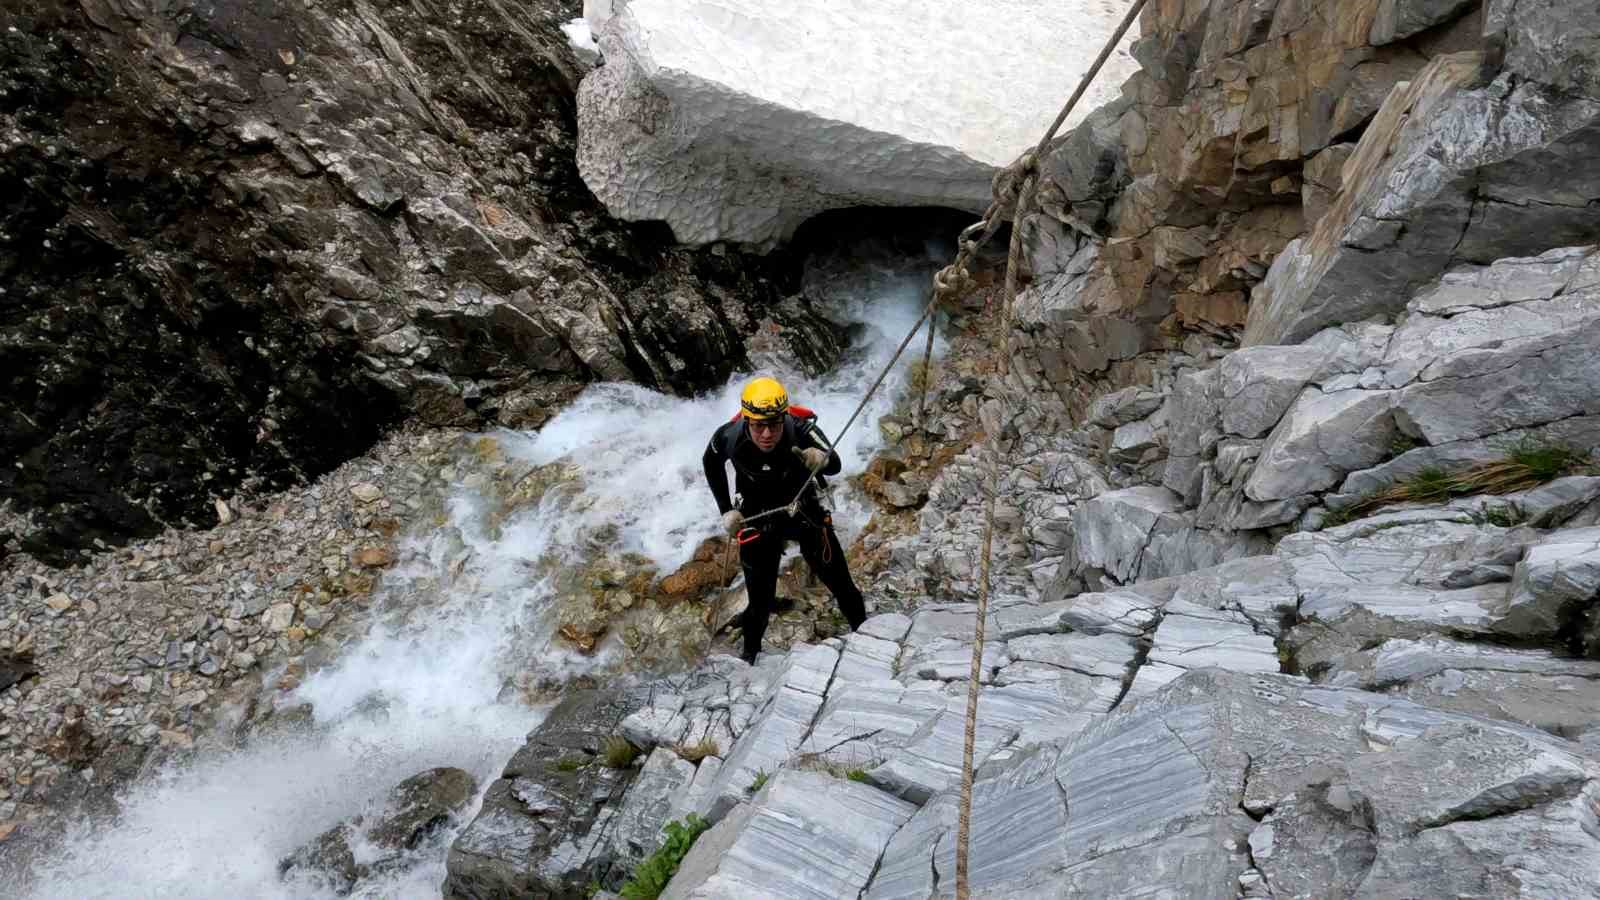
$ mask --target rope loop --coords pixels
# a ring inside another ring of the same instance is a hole
[[[935,289],[940,296],[950,297],[958,296],[971,286],[973,280],[966,267],[956,262],[940,270],[935,276]]]

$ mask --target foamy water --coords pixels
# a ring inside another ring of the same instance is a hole
[[[530,581],[528,562],[551,557],[578,562],[594,529],[615,525],[617,549],[640,553],[668,572],[688,559],[700,540],[716,532],[716,507],[702,480],[701,456],[711,432],[734,412],[746,372],[712,395],[686,400],[623,384],[594,385],[536,434],[497,433],[507,454],[534,463],[569,461],[582,470],[582,496],[566,504],[551,496],[490,529],[487,500],[462,484],[453,489],[446,527],[407,538],[401,557],[410,561],[386,574],[376,604],[417,589],[439,593],[425,606],[376,627],[337,661],[309,678],[279,705],[313,704],[315,728],[230,751],[211,751],[129,789],[116,825],[72,830],[54,856],[35,864],[31,886],[35,898],[332,897],[321,884],[280,880],[277,861],[334,824],[368,809],[399,781],[432,766],[454,766],[471,771],[485,789],[544,714],[505,689],[511,675],[533,671],[558,680],[607,663],[615,648],[585,658],[554,640],[553,596],[546,581]],[[924,279],[863,275],[863,289],[836,316],[865,325],[847,360],[819,380],[779,368],[767,370],[789,386],[792,401],[815,408],[824,431],[833,438],[920,312]],[[414,852],[402,870],[360,883],[355,897],[438,897],[451,832]],[[838,446],[846,475],[861,471],[880,442],[876,423],[904,389],[910,353]],[[834,489],[835,521],[844,541],[864,524],[870,508],[839,479]]]

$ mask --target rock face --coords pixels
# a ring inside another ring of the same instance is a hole
[[[539,424],[585,380],[626,378],[677,390],[705,390],[746,361],[744,340],[796,279],[786,260],[674,251],[660,233],[619,227],[584,189],[574,163],[576,66],[558,29],[576,4],[474,1],[455,10],[362,3],[309,7],[233,4],[192,9],[108,0],[46,0],[10,16],[0,42],[0,195],[15,199],[0,214],[0,280],[6,288],[0,352],[0,493],[31,518],[0,542],[65,561],[80,548],[173,524],[215,522],[213,500],[242,486],[272,489],[331,470],[408,415],[432,424]]]
[[[1175,393],[1167,412],[1175,424],[1165,482],[1199,506],[1197,520],[1238,529],[1289,523],[1319,500],[1340,508],[1426,470],[1455,469],[1502,460],[1518,446],[1530,443],[1587,451],[1599,445],[1593,399],[1600,377],[1591,359],[1600,307],[1600,252],[1593,246],[1549,250],[1537,257],[1501,259],[1486,267],[1462,266],[1413,294],[1394,325],[1360,324],[1327,329],[1303,345],[1248,348],[1191,377],[1189,389]]]
[[[725,240],[769,247],[788,238],[803,221],[824,210],[860,205],[941,206],[980,212],[989,203],[991,174],[1037,141],[1122,16],[1113,7],[1084,2],[1043,5],[1013,2],[990,3],[978,14],[958,3],[883,2],[856,6],[735,0],[687,8],[663,0],[635,0],[600,22],[593,21],[605,64],[585,78],[579,101],[579,165],[585,181],[614,215],[627,220],[665,220],[679,241],[694,244]],[[1114,55],[1076,115],[1080,118],[1111,98],[1134,64],[1124,50]]]
[[[1600,216],[1587,204],[1600,195],[1600,177],[1580,161],[1600,151],[1600,98],[1561,95],[1553,85],[1519,81],[1518,62],[1509,62],[1507,75],[1481,88],[1483,57],[1468,53],[1442,56],[1387,100],[1346,167],[1354,176],[1308,237],[1280,254],[1252,303],[1246,344],[1295,343],[1326,326],[1395,312],[1408,294],[1458,262],[1486,263],[1591,238],[1600,231]]]
[[[1359,691],[1311,688],[1283,676],[1251,676],[1210,670],[1188,676],[1071,739],[1026,750],[985,769],[974,788],[971,878],[973,897],[1122,894],[1164,885],[1187,896],[1232,897],[1252,884],[1267,888],[1261,895],[1378,896],[1444,884],[1441,896],[1487,884],[1547,897],[1594,891],[1600,874],[1585,855],[1594,851],[1592,802],[1599,787],[1595,755],[1548,735],[1445,713]],[[952,806],[929,803],[906,827],[918,840],[891,844],[866,897],[948,896],[954,861]],[[1531,872],[1521,862],[1530,847],[1546,848]],[[1441,766],[1454,774],[1446,783],[1436,776]]]
[[[618,734],[621,721],[645,701],[646,693],[589,690],[571,693],[554,709],[487,792],[479,814],[451,845],[443,894],[447,898],[486,898],[534,895],[575,895],[596,878],[607,878],[615,856],[606,839],[618,816],[623,792],[633,778],[632,771],[607,768],[597,757],[606,738]]]

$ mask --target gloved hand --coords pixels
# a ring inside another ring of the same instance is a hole
[[[808,448],[802,449],[797,447],[792,449],[809,471],[818,471],[825,466],[828,458],[828,452],[820,448]]]
[[[721,522],[726,534],[730,537],[735,537],[744,525],[744,515],[738,510],[731,510],[721,516]]]

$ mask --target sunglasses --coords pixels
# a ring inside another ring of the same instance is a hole
[[[749,428],[753,431],[759,431],[768,432],[781,430],[783,423],[777,420],[768,421],[749,419],[747,421]]]

